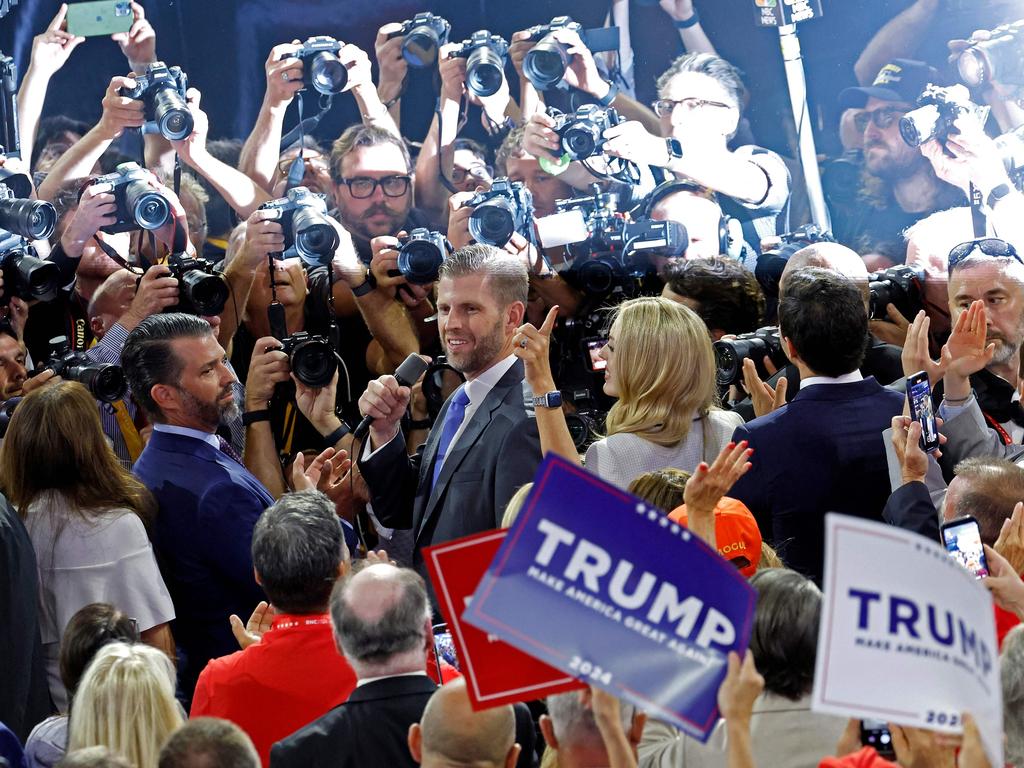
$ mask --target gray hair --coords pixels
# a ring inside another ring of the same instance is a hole
[[[726,90],[733,102],[732,106],[742,111],[746,92],[740,70],[728,61],[714,54],[694,52],[682,55],[675,59],[670,66],[658,79],[656,85],[659,97],[664,97],[664,92],[673,78],[684,72],[691,72],[702,74],[715,80]]]
[[[226,720],[209,717],[201,717],[188,721],[170,737],[161,750],[159,758],[158,768],[206,768],[211,765],[220,768],[260,768],[260,758],[250,737],[236,725]]]
[[[521,261],[493,246],[482,244],[470,244],[456,251],[442,263],[439,272],[439,279],[459,277],[482,274],[486,276],[488,286],[502,309],[516,302],[526,303],[528,298],[529,278],[526,268]]]
[[[572,691],[564,693],[548,696],[546,702],[549,716],[557,739],[560,745],[576,743],[602,745],[603,740],[595,721],[592,709],[583,706],[581,695],[582,691]],[[635,707],[620,700],[620,721],[624,732],[628,733],[632,726],[636,713]]]
[[[1017,625],[1004,638],[1000,660],[1004,721],[1004,731],[1006,738],[1006,751],[1005,760],[1007,764],[1020,765],[1024,764],[1024,625]]]
[[[432,615],[425,583],[415,571],[405,568],[394,568],[392,580],[402,587],[400,597],[375,621],[368,621],[357,614],[348,601],[352,581],[368,569],[346,575],[336,583],[330,599],[330,613],[337,643],[345,656],[355,662],[372,665],[385,663],[392,658],[420,647],[425,643],[424,627]]]
[[[252,540],[252,559],[264,590],[273,605],[286,613],[303,614],[322,612],[327,604],[341,564],[349,560],[349,554],[333,502],[322,492],[314,490],[286,493],[261,515],[254,528]]]

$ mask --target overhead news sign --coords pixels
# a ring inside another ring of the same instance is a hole
[[[464,620],[568,674],[602,688],[704,741],[717,720],[717,690],[726,673],[728,651],[746,651],[757,594],[732,565],[685,528],[669,521],[665,514],[558,456],[549,456],[538,469],[533,490],[464,613]]]
[[[942,546],[917,534],[880,523],[830,513],[826,519],[826,546],[823,613],[819,636],[812,707],[815,711],[844,716],[886,720],[897,724],[955,733],[962,732],[961,715],[966,711],[975,716],[990,763],[1003,766],[1001,687],[992,596],[974,576],[950,557]]]

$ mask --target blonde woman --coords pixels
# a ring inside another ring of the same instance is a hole
[[[735,428],[744,422],[739,415],[719,409],[715,380],[715,358],[708,330],[699,316],[687,307],[664,298],[643,297],[624,302],[614,312],[608,342],[599,354],[606,362],[604,392],[617,399],[606,419],[607,436],[591,445],[584,460],[588,470],[624,489],[640,474],[669,466],[692,473],[703,460],[710,464],[728,442]]]
[[[117,642],[103,647],[89,665],[76,693],[70,719],[68,751],[95,746],[105,746],[124,757],[136,768],[157,768],[160,748],[184,722],[181,710],[175,699],[175,672],[172,663],[164,653],[144,644],[129,644]]]

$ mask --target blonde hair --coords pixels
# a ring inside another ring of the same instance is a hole
[[[517,518],[526,499],[533,487],[533,483],[529,482],[520,487],[509,500],[504,511],[501,523],[501,528],[508,528],[514,523]]]
[[[632,480],[627,490],[634,495],[639,497],[655,507],[669,513],[684,503],[684,493],[686,484],[692,474],[677,468],[667,467],[638,475]]]
[[[68,753],[84,747],[105,746],[129,760],[137,768],[157,768],[160,749],[170,736],[184,721],[175,697],[175,671],[171,660],[162,652],[146,645],[115,642],[103,647],[88,666],[74,698],[69,724]]]
[[[661,297],[643,297],[626,301],[617,308],[612,317],[613,325],[617,325],[614,343],[613,381],[618,390],[619,398],[609,411],[606,422],[607,434],[631,433],[661,446],[675,446],[687,437],[695,416],[703,416],[718,405],[715,384],[715,356],[707,328],[698,315],[686,306]]]

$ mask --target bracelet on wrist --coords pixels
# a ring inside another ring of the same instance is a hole
[[[695,8],[693,14],[686,19],[680,20],[676,20],[674,23],[676,28],[681,30],[691,28],[700,23],[700,19],[699,14]]]
[[[346,423],[343,420],[339,426],[332,432],[324,437],[324,447],[326,448],[333,447],[343,438],[351,432]]]
[[[243,426],[248,426],[256,422],[265,421],[270,422],[270,413],[269,409],[263,409],[261,410],[257,410],[245,411],[242,416]]]
[[[961,398],[950,398],[944,394],[943,398],[943,402],[953,405],[961,405],[965,403],[971,399],[974,395],[973,388],[965,397]]]

